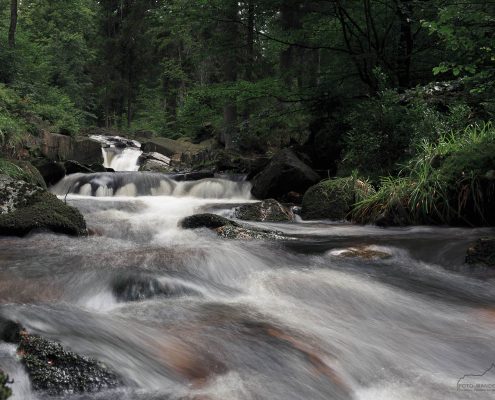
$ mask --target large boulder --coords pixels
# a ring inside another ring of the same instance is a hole
[[[7,175],[14,179],[22,180],[24,181],[43,188],[47,188],[44,180],[38,169],[29,162],[25,161],[0,159],[0,174]]]
[[[141,165],[139,171],[154,172],[166,173],[171,171],[172,169],[170,165],[170,158],[156,152],[152,152],[150,153],[144,153],[140,156],[139,163]]]
[[[33,161],[34,165],[38,170],[43,178],[47,186],[51,186],[57,183],[65,177],[66,171],[63,163],[58,162],[46,159],[38,159]]]
[[[58,343],[37,336],[24,333],[21,337],[18,349],[22,361],[30,377],[33,389],[43,391],[56,396],[69,393],[78,393],[93,392],[118,387],[121,383],[120,378],[100,362],[77,354],[67,350]]]
[[[78,138],[52,133],[47,131],[43,131],[42,136],[42,140],[41,151],[44,157],[50,160],[57,161],[70,160],[74,160],[84,164],[100,163],[102,164],[104,160],[100,143],[85,137]]]
[[[7,235],[24,236],[34,230],[49,230],[58,233],[62,233],[79,236],[87,234],[86,224],[82,215],[78,210],[65,204],[54,195],[46,191],[41,188],[23,181],[17,181],[5,175],[0,175],[0,235]]]
[[[306,192],[303,198],[301,215],[303,219],[309,220],[312,219],[321,219],[344,220],[351,211],[355,203],[374,193],[373,187],[364,181],[351,177],[347,177],[323,181],[312,187]]]
[[[294,152],[290,149],[284,149],[279,152],[273,157],[268,166],[253,178],[252,183],[253,184],[252,193],[255,197],[260,199],[273,198],[279,199],[285,196],[290,192],[304,193],[309,187],[315,184],[320,180],[320,176],[306,164],[300,160]]]
[[[78,173],[92,173],[96,172],[89,167],[78,162],[74,160],[69,160],[64,163],[64,165],[67,175]]]
[[[495,267],[495,236],[490,237],[485,237],[479,239],[469,247],[467,252],[466,259],[466,263],[472,265],[477,265],[491,267]]]
[[[179,221],[179,226],[185,229],[192,229],[207,228],[215,232],[219,236],[226,239],[251,240],[281,240],[288,239],[280,232],[243,226],[233,221],[215,214],[209,214],[198,214],[184,218],[183,220]]]
[[[239,207],[235,210],[235,214],[236,218],[249,221],[268,222],[290,222],[294,220],[294,215],[291,210],[273,199],[269,199],[258,203],[246,204]]]

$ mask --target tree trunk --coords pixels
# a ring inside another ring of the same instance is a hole
[[[10,8],[11,12],[10,19],[10,24],[8,36],[8,45],[11,49],[15,47],[15,35],[17,26],[18,4],[17,0],[11,0],[11,4]]]
[[[411,81],[410,72],[412,51],[413,49],[413,36],[411,24],[412,12],[412,7],[411,0],[402,0],[397,2],[397,14],[400,21],[400,34],[398,47],[397,68],[397,75],[399,87],[403,89],[410,87]]]
[[[230,0],[226,6],[226,20],[224,29],[226,54],[225,54],[223,62],[223,70],[225,82],[235,82],[237,79],[237,65],[238,31],[236,22],[238,18],[238,2],[235,0]],[[237,128],[237,108],[234,100],[228,99],[223,109],[224,123],[223,141],[226,149],[230,149],[234,147],[234,142],[233,137]]]

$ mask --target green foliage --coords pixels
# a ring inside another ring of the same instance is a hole
[[[398,177],[387,177],[382,179],[381,186],[376,194],[358,203],[353,212],[354,219],[360,222],[372,222],[385,218],[387,223],[400,225],[434,223],[463,224],[493,224],[493,203],[495,199],[495,180],[493,169],[495,162],[495,128],[492,122],[468,126],[465,130],[451,132],[441,136],[437,142],[424,141],[417,150],[417,155],[407,164]]]
[[[6,400],[12,395],[12,391],[9,387],[5,386],[9,383],[9,379],[8,375],[4,374],[4,372],[0,370],[0,400]]]

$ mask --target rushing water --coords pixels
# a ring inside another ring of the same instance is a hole
[[[91,139],[102,144],[102,153],[104,161],[104,167],[113,169],[115,171],[139,171],[139,158],[144,153],[140,150],[141,144],[136,141],[127,139],[117,136],[112,136],[92,135]],[[116,147],[116,143],[121,143],[122,146]]]
[[[119,192],[106,181],[99,180],[102,189],[69,195],[67,201],[81,210],[95,236],[77,239],[40,232],[24,239],[0,238],[0,313],[20,321],[31,331],[57,340],[77,352],[99,358],[121,374],[126,386],[118,390],[81,396],[67,396],[63,399],[130,399],[147,400],[170,399],[279,399],[284,400],[353,399],[364,400],[493,398],[493,392],[457,391],[457,382],[466,374],[482,374],[495,360],[495,275],[486,271],[466,269],[462,264],[467,244],[487,231],[465,229],[420,227],[404,229],[385,229],[321,222],[255,225],[282,230],[291,240],[276,242],[225,241],[207,230],[187,231],[177,228],[179,218],[207,210],[229,216],[235,204],[251,201],[245,183],[210,180],[178,185],[160,177],[147,185],[128,174],[119,186],[128,188],[134,178],[134,189]],[[155,279],[171,290],[169,295],[131,302],[119,300],[112,289],[117,278]],[[44,399],[42,394],[34,394],[12,346],[0,345],[0,366],[14,376],[14,399]],[[391,254],[387,259],[343,258],[339,250],[363,245]],[[66,180],[54,191],[72,193]],[[147,196],[129,197],[140,193],[144,186]]]

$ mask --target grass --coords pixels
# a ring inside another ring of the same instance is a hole
[[[491,224],[486,215],[494,198],[495,181],[487,176],[495,165],[495,126],[490,122],[468,126],[464,131],[450,132],[441,136],[437,142],[424,141],[418,146],[417,154],[401,171],[398,177],[382,177],[380,188],[377,192],[357,203],[352,213],[353,220],[362,223],[372,223],[382,216],[388,216],[392,224],[406,225],[413,224]]]

